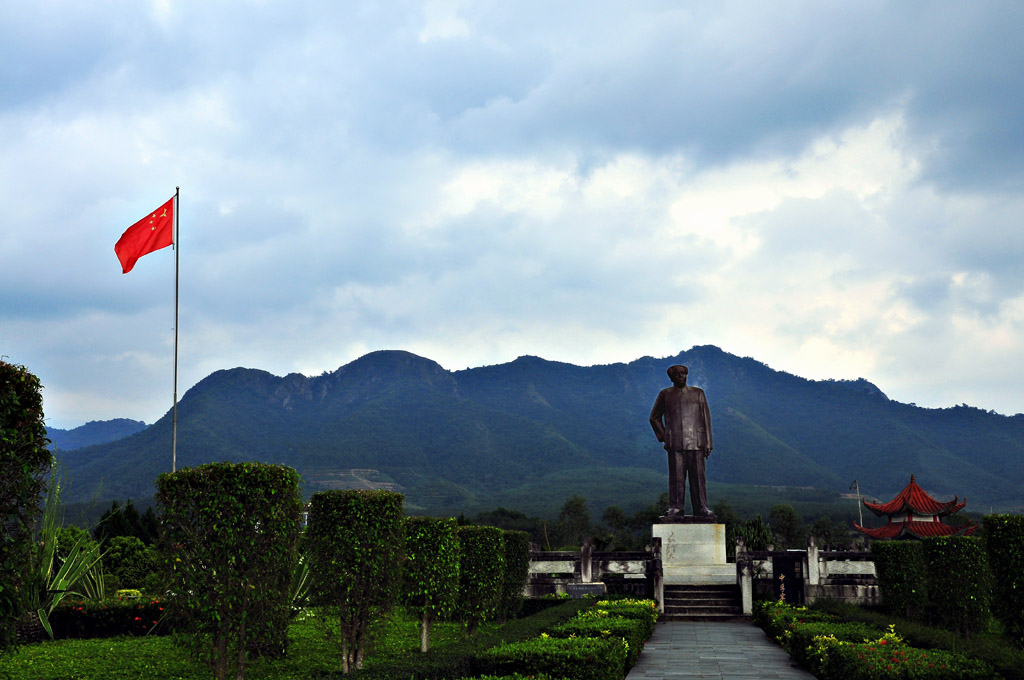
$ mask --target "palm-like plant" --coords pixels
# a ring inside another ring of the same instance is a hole
[[[63,523],[60,504],[61,478],[59,466],[54,461],[37,540],[33,571],[25,594],[27,607],[36,613],[42,626],[52,639],[53,633],[49,621],[49,616],[57,605],[69,594],[92,599],[104,596],[100,547],[85,534],[78,537],[61,565],[55,569],[58,540],[58,533]]]

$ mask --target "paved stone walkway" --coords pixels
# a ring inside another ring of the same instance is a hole
[[[751,623],[685,622],[659,622],[637,662],[628,675],[626,680],[730,680],[773,679],[796,680],[813,680],[813,675],[797,666],[788,654],[767,637],[761,629]]]

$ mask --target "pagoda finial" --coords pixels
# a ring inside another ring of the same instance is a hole
[[[910,477],[910,482],[913,483],[915,482],[915,478],[913,472]]]

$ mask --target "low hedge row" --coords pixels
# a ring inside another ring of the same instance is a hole
[[[651,633],[657,617],[656,604],[651,600],[633,600],[620,598],[597,601],[593,606],[581,611],[573,618],[546,631],[539,637],[486,650],[476,661],[478,672],[487,673],[514,671],[562,676],[574,680],[618,680],[624,677],[635,661]]]
[[[548,608],[531,616],[513,620],[495,629],[483,628],[475,635],[459,642],[430,650],[426,653],[412,652],[383,664],[359,671],[353,676],[358,679],[389,680],[396,678],[415,680],[446,680],[472,677],[481,673],[474,663],[474,659],[489,648],[503,644],[521,641],[540,636],[544,632],[573,617],[579,612],[591,605],[593,601],[579,600],[569,600]]]
[[[625,640],[627,653],[625,660],[626,668],[633,666],[647,638],[642,631],[643,623],[637,620],[614,617],[608,618],[575,618],[551,629],[549,637],[562,639],[573,638],[618,639]]]
[[[164,602],[159,598],[119,598],[98,601],[65,599],[54,609],[49,618],[55,638],[89,638],[123,636],[137,636],[167,633],[169,627],[164,619]]]
[[[926,680],[990,680],[995,677],[992,667],[979,660],[942,650],[923,650],[909,646],[893,633],[889,633],[876,640],[860,642],[840,641],[830,636],[817,636],[808,652],[809,661],[806,665],[821,680],[898,680],[903,679]]]
[[[645,641],[652,635],[658,619],[659,614],[655,601],[648,599],[616,598],[597,602],[596,609],[589,616],[613,616],[642,622],[642,634]]]
[[[973,658],[943,650],[925,650],[910,646],[889,626],[887,633],[876,626],[860,622],[844,622],[834,615],[801,607],[795,607],[779,602],[760,602],[755,605],[755,621],[788,652],[821,680],[886,680],[890,679],[941,680],[956,678],[967,680],[982,680],[994,677],[993,669],[989,664]]]
[[[536,675],[523,675],[516,673],[511,675],[493,676],[494,675],[479,676],[473,679],[463,679],[466,680],[557,680],[550,676],[542,674]],[[559,680],[568,680],[563,678],[558,679]]]
[[[609,599],[605,600],[571,600],[558,603],[531,616],[512,621],[499,628],[481,630],[478,634],[463,641],[423,653],[413,653],[359,672],[356,677],[360,679],[408,678],[412,680],[434,680],[502,675],[518,672],[529,677],[574,680],[610,678],[620,680],[635,661],[651,633],[657,617],[657,609],[652,600]]]
[[[476,660],[477,667],[482,674],[500,674],[516,672],[541,673],[573,680],[623,680],[628,653],[626,641],[621,638],[557,638],[544,636],[514,643],[509,643],[484,651]]]
[[[627,642],[626,671],[634,665],[646,641],[652,635],[659,613],[653,600],[634,600],[621,599],[599,601],[592,607],[582,611],[574,618],[548,631],[552,637],[561,638],[573,637],[622,638]]]
[[[894,617],[846,603],[825,600],[817,603],[813,607],[834,613],[845,620],[872,623],[879,627],[895,623],[895,631],[912,646],[923,649],[955,650],[990,664],[998,675],[1008,680],[1024,680],[1024,651],[1007,643],[1006,638],[995,633],[976,634],[969,639],[958,639],[954,632],[916,621]]]

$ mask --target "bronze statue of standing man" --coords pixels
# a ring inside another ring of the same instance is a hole
[[[650,423],[659,442],[663,442],[668,455],[669,475],[669,509],[666,516],[685,516],[685,479],[689,476],[691,503],[694,515],[710,519],[714,517],[707,505],[705,482],[705,461],[713,448],[710,413],[704,392],[699,388],[687,385],[688,367],[674,364],[666,371],[674,386],[663,389],[658,395],[650,415]]]

